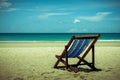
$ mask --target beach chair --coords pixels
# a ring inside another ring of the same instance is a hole
[[[96,70],[97,68],[95,66],[95,61],[94,56],[95,56],[94,52],[95,54],[94,50],[94,46],[100,35],[98,34],[96,35],[92,35],[78,36],[73,36],[65,47],[65,48],[62,53],[61,55],[56,55],[57,61],[54,66],[54,68],[58,68],[56,69],[62,68],[66,68],[68,70],[76,71],[77,68],[78,70],[78,66],[81,65],[86,65],[90,67],[91,69]],[[91,49],[92,51],[92,58],[91,62],[89,62],[86,60],[85,59],[86,55],[88,54]],[[70,64],[68,63],[70,58],[78,58],[78,62],[75,64]],[[58,65],[61,61],[64,65],[65,66],[60,66]],[[81,54],[82,56],[79,55]]]

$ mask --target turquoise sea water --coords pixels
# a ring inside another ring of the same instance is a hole
[[[90,33],[0,33],[0,41],[67,41],[68,40],[73,36],[88,35],[90,35]],[[120,33],[100,33],[101,36],[100,36],[99,40],[113,40],[120,41]],[[91,33],[94,34],[96,33]]]

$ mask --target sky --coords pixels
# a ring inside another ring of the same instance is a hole
[[[120,0],[0,0],[0,33],[120,33]]]

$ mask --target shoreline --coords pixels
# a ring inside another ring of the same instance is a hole
[[[0,42],[0,48],[5,47],[63,47],[69,42],[67,41],[8,41],[6,42],[5,40],[4,42]],[[99,40],[96,42],[96,46],[98,47],[102,47],[100,46],[104,47],[106,46],[113,47],[120,47],[120,41],[112,41],[108,40],[110,41],[102,40],[103,41]]]
[[[4,42],[3,43],[16,42],[16,43],[19,42],[17,43],[22,42],[20,43],[25,42],[29,43],[30,42],[30,43],[33,42],[33,43],[36,42],[68,42],[70,40],[64,40],[66,41],[60,40],[61,41],[57,40],[59,41],[55,40],[56,41],[52,40],[42,40],[38,41],[34,40],[32,41],[0,41],[0,43]],[[98,40],[98,42],[120,42],[120,40]]]

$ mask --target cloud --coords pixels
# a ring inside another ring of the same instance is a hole
[[[19,9],[9,7],[13,4],[5,0],[0,0],[0,10],[1,8],[0,12],[1,11],[9,12],[18,10]]]
[[[53,16],[59,16],[68,15],[72,13],[47,13],[37,16],[40,18],[47,18]]]
[[[66,32],[72,33],[79,32],[78,29],[73,28],[69,30]]]
[[[79,29],[74,27],[74,28],[69,29],[67,32],[70,33],[75,33],[84,32],[85,33],[89,31],[85,28],[83,28]]]
[[[14,8],[9,8],[3,11],[9,12],[18,10],[20,9]]]
[[[18,11],[35,11],[35,9],[26,9],[14,8],[8,8],[4,10],[0,10],[3,11],[7,12]]]
[[[78,19],[76,19],[72,22],[75,23],[79,23],[81,21]]]
[[[73,10],[77,10],[81,8],[59,8],[55,10],[62,11]]]
[[[110,18],[110,20],[114,20],[119,21],[120,19],[120,17],[116,17],[118,18]]]
[[[95,16],[81,16],[76,18],[76,20],[80,20],[78,21],[82,20],[93,21],[101,21],[108,15],[113,13],[111,12],[98,12],[98,14],[97,12]],[[75,20],[74,21],[75,23]]]
[[[26,9],[18,8],[10,7],[3,9],[2,10],[0,6],[1,11],[0,9],[0,11],[6,12],[19,11],[36,11],[36,9]]]
[[[4,8],[8,7],[12,5],[11,3],[3,0],[1,0],[0,3],[0,8]]]
[[[95,15],[98,16],[106,16],[110,14],[112,14],[112,12],[99,12]]]

